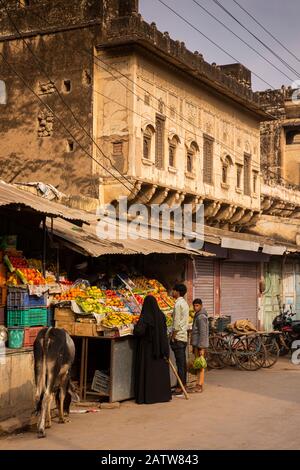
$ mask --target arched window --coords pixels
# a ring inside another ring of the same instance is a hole
[[[6,85],[4,81],[2,80],[0,80],[0,104],[6,104],[7,102],[7,98]]]
[[[226,156],[224,160],[222,162],[222,183],[227,185],[229,182],[229,175],[230,167],[233,163],[231,158],[230,156]]]
[[[196,142],[192,142],[187,150],[186,163],[186,171],[189,173],[195,173],[195,156],[199,149],[198,145]]]
[[[153,127],[149,125],[145,128],[145,129],[143,133],[143,158],[147,159],[151,159],[151,148],[152,138],[154,131]]]
[[[177,147],[180,142],[180,140],[178,136],[176,135],[174,135],[172,139],[169,139],[169,166],[171,167],[175,167],[176,165],[176,153]]]
[[[286,144],[289,145],[299,145],[300,143],[300,129],[296,129],[298,130],[295,130],[287,132],[286,137]]]

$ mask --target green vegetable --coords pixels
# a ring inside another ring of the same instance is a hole
[[[4,262],[8,268],[10,272],[14,272],[15,270],[15,269],[11,263],[7,255],[5,255],[3,259],[4,259]]]
[[[22,272],[18,269],[15,270],[17,271],[15,271],[17,275],[20,279],[22,282],[22,283],[27,285],[28,283],[27,279],[26,278]]]
[[[203,369],[207,368],[207,363],[205,358],[203,357],[205,356],[202,356],[195,358],[193,365],[193,368],[198,370],[199,369]]]

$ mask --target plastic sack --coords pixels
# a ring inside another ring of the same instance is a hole
[[[78,279],[73,283],[72,288],[77,288],[86,289],[90,287],[90,284],[88,280],[82,279]]]
[[[207,362],[204,356],[198,356],[200,357],[196,357],[193,364],[193,368],[197,370],[202,369],[208,368],[207,367]]]

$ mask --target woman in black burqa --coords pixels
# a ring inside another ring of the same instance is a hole
[[[140,404],[149,404],[161,402],[167,402],[171,400],[171,390],[169,366],[166,360],[169,356],[169,345],[167,333],[166,319],[165,316],[159,308],[157,301],[153,296],[149,295],[144,300],[140,318],[134,329],[134,334],[137,338],[137,349],[135,371],[135,392],[136,402]]]

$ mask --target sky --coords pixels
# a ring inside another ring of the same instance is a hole
[[[257,90],[263,90],[271,88],[279,88],[283,85],[296,87],[293,82],[300,79],[300,30],[299,26],[300,10],[300,0],[236,0],[283,44],[296,58],[292,56],[273,39],[231,0],[219,0],[219,2],[276,54],[287,62],[294,70],[290,70],[276,57],[237,23],[212,0],[195,0],[199,3],[253,47],[254,51],[249,48],[205,12],[192,0],[161,0],[165,3],[236,59],[258,76],[252,75],[252,89]],[[188,49],[202,53],[206,61],[210,63],[215,62],[220,65],[236,62],[228,56],[167,8],[157,0],[140,0],[140,12],[147,22],[155,22],[160,31],[168,31],[172,39],[183,41]],[[258,52],[275,65],[279,70],[274,68],[256,53]]]

